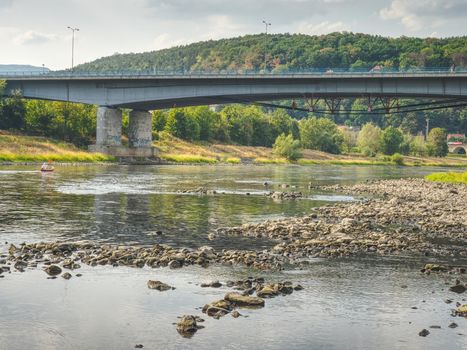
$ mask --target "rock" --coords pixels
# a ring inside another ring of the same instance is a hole
[[[299,284],[297,284],[294,288],[295,291],[300,291],[304,289],[304,287]]]
[[[204,288],[209,287],[215,288],[219,288],[222,287],[222,283],[221,283],[218,281],[212,281],[214,282],[206,283],[202,283],[200,286]]]
[[[135,347],[136,348],[140,349],[145,347],[141,344],[136,344]]]
[[[179,333],[180,334],[184,337],[189,337],[193,336],[200,327],[197,324],[197,319],[195,316],[191,315],[186,315],[181,318],[181,320],[176,324],[176,328]]]
[[[67,272],[63,274],[62,273],[61,277],[67,280],[71,279],[72,277],[73,276],[69,273]]]
[[[202,312],[208,315],[209,316],[214,316],[218,315],[219,317],[229,313],[233,308],[232,303],[226,300],[222,299],[223,300],[218,300],[206,305],[203,307]]]
[[[218,237],[219,236],[215,233],[209,233],[208,235],[208,239],[212,241],[213,240],[217,239]]]
[[[168,264],[169,268],[173,269],[177,269],[182,267],[182,263],[178,260],[171,260]]]
[[[274,285],[267,285],[258,290],[257,292],[257,296],[261,298],[271,298],[277,295],[278,295],[278,291],[275,287],[274,289]]]
[[[154,289],[160,291],[165,291],[173,289],[176,289],[173,287],[169,286],[169,285],[162,282],[153,280],[149,280],[147,283],[147,285],[149,289]]]
[[[48,275],[52,276],[56,276],[60,274],[61,274],[62,270],[59,266],[55,265],[51,265],[47,267],[44,270]]]
[[[451,291],[459,294],[463,293],[467,290],[464,285],[460,284],[456,284],[458,285],[452,286],[448,289]]]
[[[244,296],[240,294],[231,292],[233,293],[227,293],[223,299],[231,302],[234,303],[239,306],[256,307],[264,307],[265,304],[264,299],[257,297],[248,296]]]
[[[232,317],[237,318],[241,316],[241,314],[237,311],[236,310],[231,313]]]
[[[460,316],[467,317],[467,304],[466,304],[459,306],[455,311],[456,315]]]
[[[419,336],[425,337],[429,335],[430,333],[427,329],[423,329],[423,330],[419,332]]]

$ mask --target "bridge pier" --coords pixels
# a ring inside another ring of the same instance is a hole
[[[140,111],[132,110],[129,115],[129,127],[128,131],[129,145],[130,148],[150,148],[152,145],[152,113],[145,111]]]
[[[129,147],[124,147],[121,142],[122,130],[122,110],[115,108],[103,107],[99,107],[97,113],[96,144],[89,147],[90,151],[102,153],[118,157],[153,157],[155,154],[155,148],[152,147],[152,113],[145,111],[131,111],[129,117]]]
[[[121,146],[122,126],[122,112],[120,109],[104,107],[99,107],[97,111],[97,117],[96,142],[96,146]]]

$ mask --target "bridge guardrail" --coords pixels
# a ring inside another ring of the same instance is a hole
[[[175,70],[171,71],[161,70],[140,70],[91,72],[87,71],[46,71],[42,72],[32,71],[0,71],[0,78],[6,79],[23,77],[26,78],[83,78],[87,77],[91,78],[108,77],[163,77],[173,76],[182,77],[200,77],[223,76],[284,76],[358,76],[389,75],[426,75],[467,74],[467,67],[445,68],[441,67],[439,68],[426,68],[390,69],[386,68],[376,69],[355,69],[333,68],[323,69],[319,68],[286,70],[269,70],[265,71],[251,70],[237,70],[189,71]]]

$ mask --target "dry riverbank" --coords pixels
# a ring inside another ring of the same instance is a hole
[[[467,257],[467,221],[465,213],[465,207],[467,203],[467,187],[462,184],[435,183],[419,179],[377,181],[349,186],[336,185],[319,187],[323,190],[358,195],[371,195],[375,198],[354,203],[347,203],[333,206],[316,208],[313,213],[305,217],[265,222],[260,224],[247,224],[239,227],[223,230],[223,234],[233,234],[260,237],[268,237],[280,241],[274,248],[273,252],[295,259],[312,257],[343,256],[361,254],[397,255],[414,254],[430,256],[452,256]]]

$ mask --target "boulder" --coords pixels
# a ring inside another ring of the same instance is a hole
[[[200,319],[195,316],[191,315],[184,315],[176,325],[176,328],[179,333],[180,334],[184,337],[191,337],[198,329],[203,328],[197,325],[197,320],[199,320]]]
[[[51,265],[47,267],[44,270],[48,275],[52,276],[56,276],[60,274],[61,274],[62,270],[59,266],[55,265]]]
[[[265,304],[264,299],[260,298],[261,297],[244,296],[240,294],[231,292],[233,293],[227,293],[224,298],[224,300],[226,300],[236,304],[237,306],[258,307],[264,307]]]
[[[467,304],[466,304],[459,306],[456,310],[456,314],[459,316],[467,317]]]
[[[159,281],[149,280],[147,283],[148,288],[150,289],[154,289],[160,291],[165,291],[176,288],[170,286],[169,285]]]

